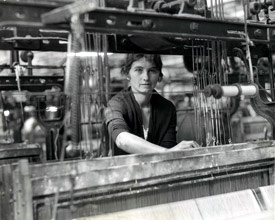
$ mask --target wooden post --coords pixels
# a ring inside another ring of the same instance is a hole
[[[1,195],[0,200],[0,219],[11,220],[15,219],[14,218],[13,211],[13,201],[12,194],[13,196],[12,179],[12,165],[8,164],[6,165],[0,166],[0,191]]]
[[[275,183],[275,166],[274,168],[275,164],[275,159],[274,162],[274,166],[270,168],[269,169],[269,185],[274,185]]]
[[[17,167],[13,173],[14,196],[14,220],[33,220],[33,216],[32,197],[32,190],[30,176],[28,162],[27,160],[20,160]]]

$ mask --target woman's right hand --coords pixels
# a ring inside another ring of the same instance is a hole
[[[181,141],[181,142],[177,144],[177,145],[170,149],[168,150],[171,151],[176,151],[188,149],[193,148],[197,148],[202,147],[195,141]]]

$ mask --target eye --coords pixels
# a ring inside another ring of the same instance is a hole
[[[135,68],[135,72],[142,73],[143,71],[143,69],[141,68]]]
[[[152,69],[151,69],[148,71],[152,74],[159,74],[159,70],[158,70],[154,68]]]

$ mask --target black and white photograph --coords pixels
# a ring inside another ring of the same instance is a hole
[[[275,0],[0,0],[0,220],[275,220]]]

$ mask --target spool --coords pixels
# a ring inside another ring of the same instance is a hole
[[[252,85],[241,85],[241,94],[245,96],[250,96],[254,97],[256,96],[258,92],[258,87],[254,84],[250,84]]]
[[[230,86],[221,86],[222,90],[222,96],[227,97],[235,97],[239,95],[240,95],[240,91],[238,86],[234,85]]]
[[[210,97],[212,95],[214,98],[219,99],[222,97],[236,97],[241,95],[255,97],[258,93],[258,87],[256,84],[244,85],[236,84],[228,86],[223,86],[216,84],[217,85],[209,86],[205,87],[204,92],[204,93],[206,97]]]

